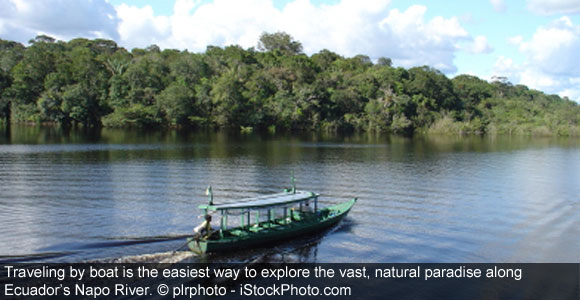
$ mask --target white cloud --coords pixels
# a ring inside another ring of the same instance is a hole
[[[506,10],[506,6],[504,0],[490,0],[490,2],[492,5],[495,11],[502,12]]]
[[[542,72],[557,75],[580,75],[580,62],[578,54],[580,51],[580,26],[575,26],[568,17],[563,17],[554,21],[547,26],[538,28],[531,40],[520,44],[520,51],[528,56]]]
[[[527,0],[527,5],[530,10],[536,13],[544,15],[563,14],[571,14],[580,13],[580,2],[577,0]]]
[[[523,41],[523,36],[519,35],[515,36],[508,38],[508,43],[512,45],[517,46],[521,45]]]
[[[147,40],[154,42],[163,47],[171,47],[196,51],[204,51],[207,45],[223,46],[233,44],[237,44],[245,48],[255,46],[261,32],[286,31],[303,44],[306,53],[311,54],[326,48],[348,57],[363,53],[374,59],[383,56],[391,58],[395,64],[407,67],[421,65],[430,65],[450,74],[456,71],[453,61],[455,52],[462,49],[476,53],[488,52],[490,48],[485,37],[472,38],[456,17],[449,18],[435,17],[427,21],[425,15],[427,7],[414,5],[403,11],[388,8],[389,0],[376,0],[368,1],[344,0],[332,5],[323,4],[317,6],[306,0],[295,0],[289,3],[280,11],[273,6],[273,2],[260,0],[238,1],[215,0],[204,4],[190,0],[176,0],[173,16],[167,17],[156,17],[148,7],[140,8],[124,5],[117,7],[121,23],[119,27],[122,43],[131,47],[143,47],[148,45]],[[462,48],[461,43],[472,43],[471,49]]]
[[[112,5],[104,0],[79,1],[75,0],[50,0],[36,1],[14,0],[0,0],[0,35],[4,38],[24,42],[40,34],[48,34],[57,38],[68,39],[79,37],[97,38],[102,37],[118,39],[117,26],[118,21],[116,12]]]
[[[578,102],[580,102],[580,91],[577,89],[565,89],[561,91],[560,91],[558,95],[562,97],[567,97]]]
[[[578,53],[580,53],[580,26],[573,24],[569,18],[563,17],[555,20],[546,26],[539,27],[530,40],[526,41],[520,36],[509,38],[513,45],[517,45],[524,58],[524,62],[516,65],[511,59],[503,57],[498,58],[494,67],[495,75],[507,76],[513,82],[520,83],[548,92],[567,96],[580,102],[580,61]]]
[[[118,16],[122,21],[117,28],[122,42],[130,39],[133,47],[144,47],[164,41],[170,30],[170,21],[168,17],[163,16],[155,17],[152,7],[148,5],[142,8],[122,4],[116,8]]]
[[[496,61],[493,67],[493,73],[494,73],[492,77],[496,76],[501,77],[507,77],[510,81],[515,82],[519,82],[520,78],[521,66],[516,65],[512,59],[504,56],[499,56]]]
[[[272,31],[276,29],[275,23],[280,17],[280,12],[275,9],[271,1],[252,0],[246,1],[236,1],[216,0],[210,3],[197,6],[193,13],[186,10],[180,12],[177,7],[181,5],[193,8],[194,2],[190,0],[177,0],[171,24],[172,32],[170,39],[176,47],[202,51],[209,45],[221,46],[234,44],[238,44],[246,48],[256,45],[259,35],[264,31]]]
[[[436,17],[430,20],[425,20],[426,6],[413,5],[404,11],[387,9],[388,1],[373,4],[363,1],[344,1],[334,6],[315,7],[308,1],[296,1],[286,6],[282,13],[284,22],[279,28],[290,33],[303,43],[307,52],[312,53],[325,48],[347,56],[352,56],[358,54],[365,54],[374,59],[383,56],[392,58],[395,64],[407,67],[421,65],[430,65],[440,69],[445,72],[455,72],[456,68],[453,64],[454,54],[458,47],[458,43],[469,39],[469,35],[461,26],[457,18],[448,18]]]
[[[2,0],[4,1],[0,1],[0,18],[4,18],[6,17],[14,14],[16,10],[16,3],[10,0]]]
[[[475,38],[475,39],[465,47],[463,48],[468,52],[475,54],[489,53],[493,51],[493,48],[489,44],[486,37],[481,35],[476,37]]]
[[[238,44],[247,48],[256,45],[259,35],[264,31],[272,31],[276,30],[275,22],[280,19],[281,13],[274,8],[271,1],[252,0],[248,1],[233,1],[217,0],[200,6],[199,1],[187,0],[176,0],[174,5],[173,14],[169,16],[155,16],[151,6],[146,6],[141,8],[123,4],[117,7],[118,14],[121,21],[119,28],[122,44],[128,47],[145,47],[153,43],[165,48],[188,49],[194,51],[204,51],[208,45],[220,46]]]
[[[289,32],[298,40],[302,42],[307,53],[313,53],[326,48],[344,55],[350,56],[358,54],[366,54],[372,57],[383,56],[381,49],[391,38],[391,34],[383,29],[380,24],[388,12],[387,7],[390,1],[358,1],[346,0],[334,5],[323,5],[318,7],[306,0],[298,0],[288,4],[281,13],[281,20],[275,25],[277,29]]]

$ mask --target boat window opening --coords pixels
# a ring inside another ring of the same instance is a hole
[[[255,217],[254,227],[258,227],[260,222],[260,210],[256,210]]]
[[[275,195],[274,199],[270,198],[269,200],[262,196],[246,199],[248,200],[240,203],[204,205],[200,206],[200,208],[207,210],[209,214],[220,213],[220,220],[214,217],[215,228],[219,228],[220,236],[223,236],[223,232],[235,228],[251,231],[260,231],[259,227],[270,228],[282,225],[287,225],[293,222],[299,222],[314,212],[318,212],[318,194],[309,192],[297,191],[296,194],[281,193]],[[234,216],[234,218],[229,218],[229,216]],[[244,205],[239,204],[244,203]]]

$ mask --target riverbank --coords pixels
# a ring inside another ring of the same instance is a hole
[[[480,120],[470,121],[455,121],[449,118],[444,118],[437,121],[427,129],[422,132],[426,134],[461,135],[490,135],[495,136],[499,135],[508,136],[521,136],[544,137],[554,137],[558,136],[567,137],[580,137],[580,126],[569,124],[560,124],[548,125],[544,124],[536,125],[531,123],[527,123],[491,124],[482,124]]]

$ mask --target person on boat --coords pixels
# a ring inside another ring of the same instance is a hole
[[[295,207],[291,207],[293,208],[290,208],[290,215],[287,220],[288,220],[288,222],[298,221],[298,219],[296,215],[297,213]]]
[[[312,213],[313,211],[312,207],[310,206],[309,202],[305,203],[299,207],[291,207],[290,212],[289,221],[300,221],[301,219],[304,215],[304,213]]]
[[[211,219],[212,221],[211,215],[207,214],[206,214],[204,218],[205,219],[200,225],[196,226],[193,230],[195,239],[198,239],[202,237],[206,238],[210,235],[211,231]]]
[[[300,206],[299,211],[302,213],[312,213],[313,211],[312,205],[311,207],[309,200],[302,205]]]

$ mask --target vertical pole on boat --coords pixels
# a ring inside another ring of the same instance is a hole
[[[251,223],[251,218],[250,211],[248,208],[247,217],[247,224],[249,230]]]
[[[228,229],[227,228],[228,220],[228,211],[226,210],[224,214],[224,226],[225,226],[224,230]]]
[[[221,210],[221,218],[220,223],[221,221],[220,232],[220,237],[223,237],[223,231],[226,229],[226,225],[225,221],[226,221],[224,218],[224,210]]]
[[[213,204],[213,194],[212,189],[210,184],[206,190],[206,195],[209,196],[208,205],[205,209],[205,213],[204,217],[208,215],[208,210],[210,205],[211,207]]]
[[[317,204],[318,196],[315,196],[314,199],[314,211],[316,214],[317,210]]]
[[[213,196],[212,187],[210,184],[206,190],[206,194],[208,197],[208,205],[213,205]]]
[[[294,175],[294,171],[292,171],[291,179],[292,189],[292,193],[295,194],[296,192],[295,179]]]

